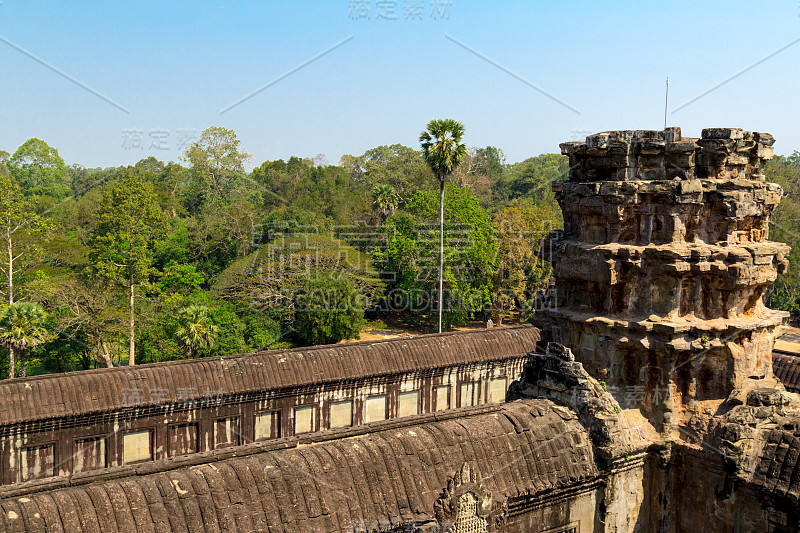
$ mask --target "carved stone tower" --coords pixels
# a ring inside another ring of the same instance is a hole
[[[775,386],[771,358],[775,330],[786,313],[767,309],[762,302],[763,292],[787,266],[788,246],[768,241],[769,216],[782,197],[781,187],[764,181],[763,166],[772,156],[773,137],[769,134],[724,128],[704,129],[700,139],[682,138],[680,128],[669,128],[664,131],[612,131],[588,136],[585,142],[561,143],[561,152],[569,157],[569,179],[557,185],[556,196],[563,211],[564,231],[552,233],[542,249],[551,254],[556,282],[548,295],[546,307],[536,316],[545,341],[556,341],[571,348],[577,360],[612,393],[623,408],[638,408],[658,429],[704,432],[708,420],[726,399],[735,400],[754,387]]]

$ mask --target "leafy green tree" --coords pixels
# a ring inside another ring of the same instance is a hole
[[[137,162],[134,167],[142,177],[153,183],[154,189],[163,210],[172,218],[177,217],[179,212],[185,214],[179,198],[179,188],[186,183],[188,178],[186,169],[180,165],[172,162],[165,163],[151,156]]]
[[[517,198],[529,197],[537,201],[553,202],[554,198],[552,190],[552,183],[566,179],[569,167],[568,158],[562,155],[550,153],[529,158],[519,163],[512,165],[510,189],[512,199]]]
[[[38,368],[46,373],[60,373],[79,370],[88,370],[96,367],[97,360],[93,352],[89,347],[89,339],[83,336],[81,331],[73,332],[60,331],[56,330],[50,341],[40,346],[38,350],[42,355],[37,362]]]
[[[70,195],[70,173],[66,165],[56,149],[50,146],[46,142],[36,138],[31,138],[21,145],[10,158],[9,165],[13,176],[27,194],[32,194],[48,196],[60,199]]]
[[[363,185],[368,192],[378,185],[383,184],[391,185],[395,190],[400,205],[404,204],[417,190],[435,187],[436,181],[422,155],[421,151],[399,144],[388,146],[384,145],[373,148],[359,156],[343,155],[340,161],[340,167],[346,171],[353,183]]]
[[[251,351],[257,351],[290,347],[291,345],[283,339],[286,332],[282,332],[279,316],[270,316],[270,313],[264,313],[241,305],[237,310],[237,314],[244,323],[245,327],[244,335],[246,343]]]
[[[423,157],[440,183],[439,245],[439,256],[438,319],[438,332],[442,331],[443,287],[444,241],[444,202],[445,180],[461,163],[466,154],[466,147],[462,142],[464,131],[463,124],[452,119],[433,119],[427,124],[427,129],[420,134],[420,139]]]
[[[173,219],[173,225],[177,231],[169,244],[159,249],[159,263],[165,264],[181,255],[185,261],[191,262],[210,278],[219,273],[234,260],[246,256],[252,249],[254,232],[264,213],[256,185],[247,173],[247,165],[252,156],[242,148],[234,130],[213,126],[204,130],[197,142],[188,147],[183,157],[192,166],[187,171],[178,165],[168,164],[150,172],[162,206]],[[162,257],[165,253],[172,257]]]
[[[447,184],[445,191],[444,249],[447,267],[444,272],[443,323],[447,326],[463,323],[491,302],[494,262],[497,255],[497,240],[490,213],[480,206],[478,198],[468,190]],[[439,210],[437,194],[432,191],[419,191],[404,208],[388,219],[387,224],[395,230],[385,251],[376,257],[381,271],[394,274],[395,280],[391,286],[392,306],[420,312],[432,308],[436,282],[436,261],[438,251],[431,228],[435,226]]]
[[[14,304],[15,276],[30,268],[41,255],[43,243],[50,225],[35,212],[37,200],[35,196],[26,197],[19,186],[9,176],[0,176],[0,240],[3,249],[0,255],[0,269],[3,273],[6,299],[9,305]]]
[[[294,188],[310,171],[311,167],[307,161],[297,157],[292,157],[287,161],[280,160],[272,161],[265,161],[251,172],[251,179],[259,188],[262,203],[267,209],[284,208],[294,204]]]
[[[800,320],[800,233],[798,229],[800,225],[800,153],[794,152],[792,156],[786,157],[778,155],[768,162],[765,168],[766,180],[780,184],[784,191],[784,197],[773,213],[770,222],[770,239],[790,244],[789,269],[784,273],[779,275],[776,281],[768,289],[765,296],[766,302],[769,306],[790,312],[794,321]]]
[[[4,150],[0,150],[0,177],[7,177],[11,175],[10,169],[9,169],[8,165],[10,154]]]
[[[207,277],[193,265],[175,262],[171,262],[160,274],[159,278],[160,292],[166,294],[179,294],[187,296],[200,293]]]
[[[219,329],[216,325],[212,323],[209,314],[209,308],[201,305],[192,304],[182,309],[178,312],[178,320],[179,326],[175,334],[180,345],[184,347],[186,353],[189,358],[196,358],[199,350],[209,349],[214,346],[214,341]]]
[[[166,217],[160,208],[152,184],[142,179],[136,171],[131,170],[109,190],[104,194],[101,206],[96,215],[98,225],[91,236],[89,256],[92,263],[92,271],[98,276],[126,287],[128,291],[129,315],[129,365],[135,365],[135,287],[152,274],[153,250],[153,241],[163,236],[167,228]]]
[[[349,174],[339,166],[325,165],[318,165],[307,159],[292,157],[286,162],[281,160],[264,162],[251,173],[251,178],[261,199],[263,207],[270,210],[292,207],[313,213],[318,220],[330,219],[330,224],[347,225],[362,219],[369,214],[369,197],[368,190],[364,184],[353,180]]]
[[[47,278],[40,278],[30,283],[30,292],[52,311],[56,328],[64,338],[69,338],[83,346],[82,350],[71,350],[83,358],[90,353],[106,367],[114,367],[114,350],[119,340],[125,337],[126,316],[124,311],[125,299],[119,290],[115,290],[108,280],[99,279],[64,269]]]
[[[375,186],[372,191],[372,206],[374,210],[378,212],[382,224],[394,212],[397,207],[398,202],[396,192],[392,186],[383,184]]]
[[[498,204],[502,204],[508,199],[507,187],[506,183],[508,179],[508,166],[505,162],[505,155],[499,148],[488,146],[484,148],[469,148],[463,162],[452,174],[452,182],[468,189],[480,200],[482,206],[489,209]]]
[[[18,351],[20,358],[20,377],[26,377],[27,355],[29,349],[40,345],[46,342],[48,338],[48,331],[45,326],[48,315],[38,303],[30,302],[17,302],[12,305],[4,307],[0,312],[0,342],[9,348],[11,354],[9,362],[9,379],[13,379],[15,373],[14,369],[15,363],[12,350]]]
[[[181,183],[185,181],[186,177],[186,169],[175,163],[169,162],[158,176],[156,182],[156,188],[159,192],[159,197],[162,198],[162,206],[166,212],[168,212],[172,218],[178,217],[178,210],[180,205],[178,199],[178,190]]]
[[[477,148],[475,156],[475,170],[488,176],[494,180],[498,180],[506,170],[506,157],[504,153],[499,147],[488,146],[484,148]]]
[[[194,245],[192,232],[195,222],[190,218],[178,217],[170,220],[170,227],[168,233],[163,240],[154,243],[154,264],[156,268],[163,271],[171,263],[191,264],[208,279],[208,273],[202,269]]]
[[[536,292],[544,288],[551,275],[551,266],[539,256],[539,247],[542,239],[553,229],[558,229],[562,227],[560,212],[555,204],[536,203],[529,199],[515,201],[512,205],[494,214],[493,220],[497,233],[497,258],[493,262],[494,267],[492,307],[495,320],[501,321],[507,318],[522,316],[533,301]]]
[[[103,169],[97,168],[87,169],[78,164],[74,164],[69,167],[70,178],[69,179],[72,190],[72,194],[77,197],[81,197],[91,191],[99,189],[97,188],[112,179],[116,169]]]
[[[138,161],[134,166],[134,168],[144,174],[154,177],[162,173],[165,169],[165,164],[153,156],[149,156]]]
[[[352,182],[344,170],[336,166],[313,167],[297,184],[293,189],[292,197],[294,205],[315,213],[320,218],[330,218],[335,224],[348,225],[361,218],[369,209],[368,197],[363,187]]]
[[[213,306],[210,312],[211,321],[218,327],[218,332],[216,336],[214,345],[210,350],[208,355],[213,356],[227,355],[247,352],[249,348],[245,341],[246,335],[246,326],[244,322],[237,313],[237,306],[235,303],[215,300],[211,300]]]
[[[206,280],[206,275],[198,270],[194,265],[172,261],[152,276],[149,282],[143,282],[139,288],[139,302],[137,306],[137,326],[136,359],[138,363],[181,359],[187,356],[187,348],[174,333],[182,326],[179,318],[183,309],[193,305],[207,307],[211,305],[203,290]]]
[[[0,241],[3,249],[0,253],[0,269],[3,275],[3,291],[9,305],[13,305],[15,301],[16,282],[41,259],[44,244],[49,236],[50,224],[36,213],[38,197],[34,195],[25,196],[21,188],[9,175],[0,173]],[[14,366],[14,344],[8,344],[10,365],[10,374],[13,378]]]
[[[261,227],[260,234],[256,236],[260,244],[265,244],[271,242],[280,234],[316,234],[320,233],[320,222],[317,218],[314,213],[295,206],[288,206],[273,210],[264,217]]]
[[[271,313],[290,323],[293,319],[295,295],[304,288],[309,278],[315,275],[337,275],[347,279],[355,286],[361,301],[368,307],[379,301],[383,294],[384,285],[368,256],[342,241],[323,234],[277,235],[250,255],[233,263],[217,277],[210,294],[216,298],[239,303],[251,309]]]
[[[212,126],[203,131],[197,141],[188,147],[184,154],[184,158],[190,163],[192,176],[194,180],[195,196],[205,198],[212,194],[226,195],[238,187],[241,180],[246,174],[246,166],[252,156],[240,147],[240,142],[234,130],[216,126]]]
[[[359,338],[361,327],[364,323],[363,304],[360,300],[358,291],[352,281],[327,274],[308,280],[303,290],[297,294],[293,326],[298,339],[304,344],[310,345],[335,343],[344,339]]]
[[[168,261],[184,258],[193,264],[209,278],[216,276],[233,261],[245,256],[251,252],[254,244],[253,240],[264,213],[238,194],[232,194],[227,198],[212,196],[195,211],[194,216],[184,219],[172,219],[172,224],[175,229],[169,237],[169,243],[163,247],[159,247],[159,256]]]

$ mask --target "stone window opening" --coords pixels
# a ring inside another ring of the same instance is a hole
[[[415,415],[419,414],[420,410],[419,406],[420,404],[420,394],[418,390],[412,390],[414,391],[400,392],[398,396],[397,418],[402,417]]]
[[[73,466],[73,472],[80,472],[104,468],[108,467],[107,458],[107,440],[106,436],[90,436],[76,439],[74,443]]]
[[[369,397],[365,400],[365,415],[364,422],[366,423],[383,420],[387,419],[387,408],[386,395],[380,395]]]
[[[497,377],[489,380],[488,387],[488,394],[487,403],[500,403],[505,402],[508,385],[508,381],[506,377]]]
[[[123,464],[127,464],[153,460],[153,429],[146,429],[127,432],[123,433]]]
[[[214,448],[217,449],[226,447],[239,445],[241,440],[240,425],[240,418],[236,416],[215,419],[214,430]]]
[[[445,385],[441,386],[437,386],[434,390],[435,394],[435,411],[446,410],[450,408],[450,385]]]
[[[276,410],[270,410],[272,411],[267,411],[256,413],[254,419],[254,440],[259,440],[279,438],[281,433],[280,428],[280,411]]]
[[[56,475],[55,450],[55,442],[26,447],[21,449],[19,454],[21,466],[19,480],[23,482],[36,479],[51,477]]]
[[[294,410],[294,435],[305,433],[313,432],[317,430],[317,405],[312,405],[310,406],[306,406],[296,407]]]
[[[167,432],[167,456],[170,457],[185,455],[198,452],[199,440],[198,424],[195,422],[172,424],[168,425]]]
[[[460,407],[465,407],[480,405],[480,381],[468,381],[462,383],[460,387]]]
[[[329,427],[332,428],[352,426],[353,420],[353,400],[344,400],[344,401],[331,402],[329,409]]]

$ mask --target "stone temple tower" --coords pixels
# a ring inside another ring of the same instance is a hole
[[[771,359],[775,330],[786,314],[766,308],[761,300],[765,290],[787,266],[788,246],[768,240],[769,216],[782,197],[781,187],[764,181],[763,166],[772,156],[773,136],[734,128],[705,128],[700,139],[682,137],[680,127],[659,131],[613,131],[588,136],[585,142],[561,143],[561,152],[570,158],[569,180],[556,185],[556,196],[563,212],[564,231],[552,233],[542,248],[553,263],[556,281],[536,319],[545,339],[569,346],[577,359],[614,396],[623,408],[637,408],[661,431],[674,432],[679,429],[701,433],[721,404],[758,387],[775,387]]]

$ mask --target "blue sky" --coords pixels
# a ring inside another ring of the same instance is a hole
[[[511,162],[558,149],[559,143],[587,133],[615,129],[660,129],[663,125],[665,77],[670,76],[670,106],[675,109],[747,68],[752,68],[668,117],[668,124],[681,126],[686,136],[698,136],[702,127],[738,127],[775,134],[777,154],[800,149],[798,98],[800,40],[768,59],[764,58],[800,38],[800,3],[796,0],[758,4],[752,1],[504,2],[453,0],[229,2],[42,2],[31,0],[0,1],[0,148],[12,152],[29,137],[40,137],[59,150],[65,161],[90,167],[130,164],[151,154],[163,160],[179,160],[179,148],[211,124],[235,129],[256,165],[265,160],[322,154],[333,164],[344,154],[360,154],[374,146],[397,143],[418,147],[418,134],[432,117],[453,117],[465,123],[468,146],[499,146]],[[227,112],[220,111],[294,69],[292,73]],[[381,6],[393,7],[394,20],[377,17]],[[406,18],[405,10],[421,4],[421,16]],[[300,69],[296,68],[339,43],[337,47]],[[38,57],[47,67],[17,48]],[[357,3],[370,9],[358,12]]]

